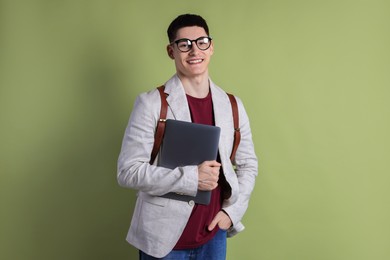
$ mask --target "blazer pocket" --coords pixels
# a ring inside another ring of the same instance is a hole
[[[162,235],[166,236],[170,233],[171,225],[167,224],[168,219],[168,224],[172,218],[171,211],[167,208],[168,206],[169,199],[153,196],[143,193],[139,196],[138,201],[140,206],[138,210],[139,210],[136,233],[140,237],[146,237],[152,241],[161,241]]]

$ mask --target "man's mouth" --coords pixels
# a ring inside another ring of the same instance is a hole
[[[190,64],[197,64],[203,62],[203,59],[195,59],[193,60],[188,60],[187,62]]]

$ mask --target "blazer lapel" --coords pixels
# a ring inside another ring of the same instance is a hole
[[[181,82],[177,75],[174,75],[165,85],[165,91],[168,95],[167,100],[168,104],[174,118],[174,119],[178,120],[187,121],[191,121],[191,117],[189,108],[186,96]]]
[[[232,142],[233,133],[232,132],[233,119],[232,118],[232,110],[229,99],[226,93],[221,89],[215,85],[210,81],[210,88],[212,93],[213,105],[215,121],[215,125],[221,128],[221,131],[219,147],[221,159],[228,159],[226,156],[229,150],[227,150],[230,146]]]

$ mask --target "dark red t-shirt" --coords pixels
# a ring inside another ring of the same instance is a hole
[[[218,185],[217,188],[212,191],[210,204],[208,205],[195,204],[188,222],[179,240],[174,248],[175,250],[195,248],[204,244],[213,238],[213,237],[218,230],[218,226],[211,231],[208,231],[208,226],[217,213],[221,210],[222,205],[221,194],[221,185]],[[214,125],[213,103],[212,105],[211,91],[206,98],[197,98],[187,95],[187,98],[191,114],[192,122],[209,125]]]

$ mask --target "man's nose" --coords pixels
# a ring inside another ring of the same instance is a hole
[[[193,53],[197,53],[199,50],[200,52],[200,50],[194,41],[191,45],[190,51],[188,52]]]

